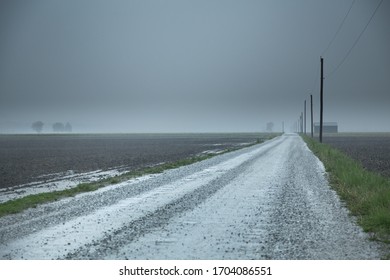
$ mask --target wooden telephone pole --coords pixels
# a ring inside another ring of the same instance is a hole
[[[320,57],[321,65],[321,71],[320,88],[320,127],[319,136],[319,140],[322,144],[323,125],[323,79],[324,81],[323,74],[323,59],[324,58]]]
[[[313,139],[313,97],[314,96],[310,95],[311,103],[311,136]]]
[[[306,99],[304,102],[304,133],[306,136]]]
[[[300,133],[303,133],[303,112],[301,112],[300,117]]]

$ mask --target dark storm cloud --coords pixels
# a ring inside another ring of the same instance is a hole
[[[333,36],[352,1],[48,1],[1,1],[0,35],[3,39],[0,48],[0,125],[5,129],[9,123],[30,123],[38,119],[48,123],[59,121],[71,121],[76,130],[119,131],[255,131],[265,129],[265,122],[274,121],[278,129],[282,120],[292,125],[302,109],[303,101],[312,92],[318,100],[319,57]],[[342,130],[390,130],[388,106],[390,102],[387,78],[390,73],[388,19],[389,4],[385,1],[348,59],[333,76],[326,79],[325,87],[326,101],[325,120],[338,121]],[[376,1],[356,1],[339,35],[324,55],[327,74],[341,60],[363,28],[377,5]]]

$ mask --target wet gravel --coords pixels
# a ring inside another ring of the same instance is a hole
[[[295,135],[284,135],[266,143],[219,156],[188,166],[132,181],[42,206],[14,215],[0,218],[0,259],[208,259],[379,259],[381,255],[380,247],[369,239],[356,224],[335,193],[329,188],[323,166],[307,148],[301,138]]]

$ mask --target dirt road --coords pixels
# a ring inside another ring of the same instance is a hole
[[[294,134],[286,134],[267,142],[163,173],[123,183],[94,192],[31,209],[21,214],[0,218],[0,259],[295,259],[380,259],[380,250],[353,221],[335,193],[329,187],[322,164],[308,149],[300,137]]]

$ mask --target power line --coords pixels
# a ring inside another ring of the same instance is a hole
[[[331,73],[326,76],[329,77],[335,73],[337,71],[347,58],[360,39],[362,35],[365,31],[373,18],[374,17],[376,13],[383,1],[384,0],[381,0],[377,6],[375,10],[367,23],[364,28],[359,35],[355,41],[352,46],[348,51],[344,57],[341,61],[334,69]]]
[[[353,0],[350,6],[348,11],[343,19],[343,20],[340,25],[333,37],[331,41],[329,43],[325,50],[323,52],[321,56],[325,56],[324,55],[329,48],[332,44],[340,31],[344,24],[354,4],[356,0]]]

